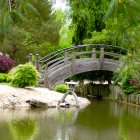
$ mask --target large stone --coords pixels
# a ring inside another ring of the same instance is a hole
[[[30,99],[30,100],[25,101],[30,104],[31,107],[40,108],[47,108],[48,106],[49,105],[45,102],[34,99]]]

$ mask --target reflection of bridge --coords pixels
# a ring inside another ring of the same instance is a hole
[[[46,87],[50,88],[64,80],[69,77],[77,74],[86,72],[91,71],[102,70],[107,71],[111,71],[113,72],[116,68],[118,64],[118,60],[122,54],[124,54],[127,52],[124,49],[116,46],[101,44],[90,44],[86,45],[82,45],[74,46],[72,47],[59,50],[48,55],[38,61],[37,64],[40,64],[41,67],[40,68],[38,67],[39,70],[44,73],[43,78],[44,83]]]

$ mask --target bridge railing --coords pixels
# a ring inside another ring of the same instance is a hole
[[[82,58],[90,58],[92,54],[93,49],[95,48],[96,52],[96,57],[99,58],[100,56],[100,48],[104,48],[104,56],[107,58],[113,59],[117,59],[122,55],[120,54],[125,53],[126,50],[121,48],[117,46],[108,45],[104,44],[87,44],[85,45],[79,45],[68,48],[62,49],[54,52],[50,54],[39,60],[39,63],[45,64],[49,67],[55,63],[57,64],[62,63],[67,60],[66,59],[66,58],[70,60],[72,58],[72,54],[75,53],[76,53],[75,56],[76,54],[76,59],[84,57]],[[109,52],[110,51],[112,52]]]
[[[103,44],[86,44],[84,45],[80,45],[74,46],[67,48],[61,49],[52,53],[48,55],[47,55],[39,60],[41,62],[47,62],[53,59],[58,57],[59,56],[63,55],[64,57],[64,53],[67,52],[72,52],[77,51],[75,52],[80,51],[92,51],[92,48],[96,48],[96,50],[99,50],[101,47],[105,49],[105,51],[111,51],[109,50],[121,53],[124,51],[121,51],[126,49],[121,48],[120,50],[120,47],[116,46],[109,45]]]

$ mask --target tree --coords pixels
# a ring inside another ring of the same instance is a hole
[[[11,5],[11,11],[9,11],[7,2],[4,2],[4,7],[2,3],[1,4],[1,10],[3,14],[3,16],[1,13],[0,28],[1,33],[0,31],[1,41],[1,50],[6,53],[10,54],[11,57],[19,63],[23,63],[27,60],[27,56],[30,52],[34,53],[38,53],[42,55],[45,55],[58,46],[59,40],[59,36],[60,24],[57,23],[55,15],[52,11],[52,6],[50,1],[48,0],[35,0],[37,1],[31,0],[32,1],[26,0],[22,1],[18,0],[14,0],[14,5]]]
[[[136,47],[139,42],[139,37],[138,37],[140,34],[139,30],[140,22],[139,15],[140,17],[140,5],[139,0],[122,0],[120,1],[116,0],[112,0],[109,6],[109,8],[106,14],[105,19],[107,22],[107,28],[108,28],[112,31],[114,40],[114,43],[118,44],[120,46],[125,47],[131,51],[132,50]]]
[[[69,4],[71,8],[71,10],[72,22],[75,29],[75,33],[73,38],[73,42],[76,44],[82,44],[84,39],[86,38],[90,38],[91,36],[91,32],[96,31],[101,31],[105,28],[105,24],[102,21],[104,16],[107,9],[109,0],[101,0],[103,1],[97,0],[81,0],[83,1],[79,0],[75,1],[76,0],[69,0]]]
[[[109,26],[109,27],[113,34],[114,38],[114,43],[118,44],[119,46],[127,48],[128,52],[128,54],[124,57],[122,57],[119,65],[114,75],[115,75],[114,78],[116,83],[120,82],[123,89],[129,93],[132,91],[131,86],[132,88],[133,86],[133,91],[135,89],[133,84],[131,84],[131,80],[136,81],[138,86],[140,85],[139,63],[140,57],[139,58],[140,50],[139,52],[140,39],[140,33],[139,29],[140,25],[140,18],[139,20],[140,12],[140,5],[139,0],[122,0],[120,1],[116,0],[112,0],[109,6],[108,13],[107,11],[106,17],[107,23]],[[131,91],[129,91],[130,89],[131,89]]]
[[[59,23],[60,23],[61,27],[60,33],[59,48],[62,48],[60,49],[64,48],[69,47],[73,45],[72,40],[72,38],[74,34],[74,30],[73,26],[69,26],[71,25],[71,19],[67,13],[67,11],[63,12],[61,9],[57,9],[56,12],[56,18]]]

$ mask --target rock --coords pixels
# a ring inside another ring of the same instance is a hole
[[[70,104],[66,102],[62,103],[60,103],[59,106],[62,107],[69,108],[70,106]]]
[[[32,106],[30,107],[41,108],[47,108],[48,106],[48,104],[44,102],[38,100],[32,99],[31,100],[27,100],[26,103],[28,103]]]

